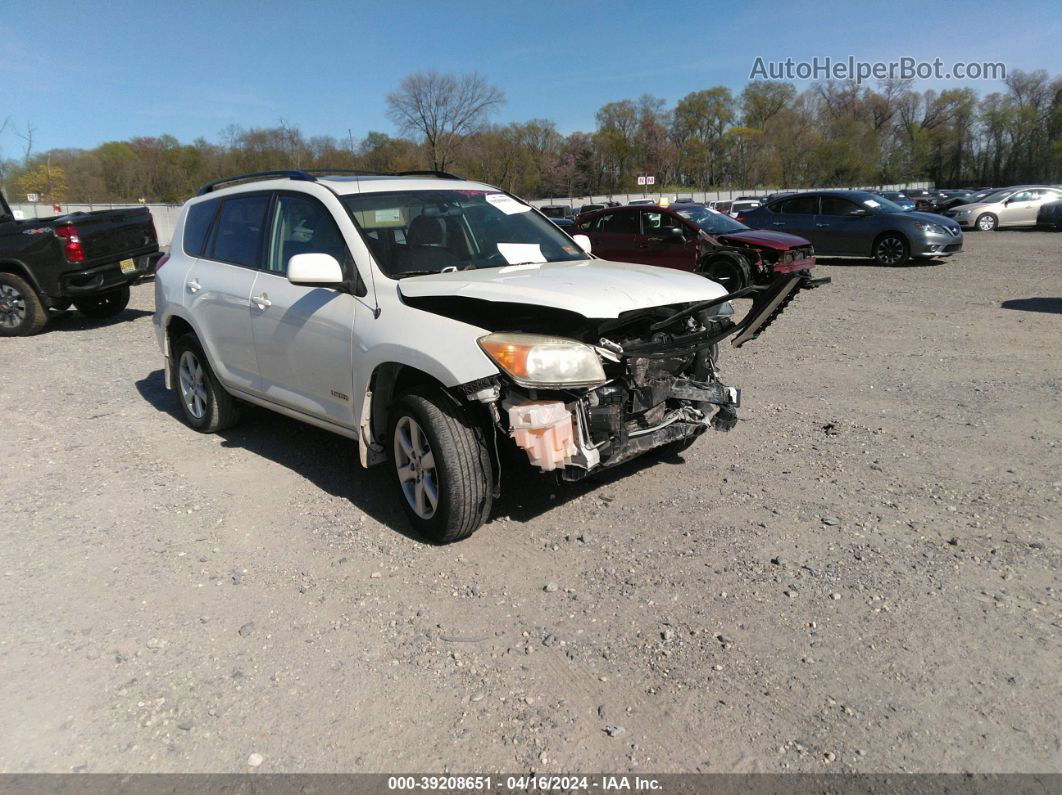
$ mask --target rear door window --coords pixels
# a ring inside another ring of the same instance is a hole
[[[823,196],[821,199],[821,215],[836,216],[847,216],[854,210],[858,209],[856,205],[844,198],[835,196]]]
[[[794,214],[803,215],[816,214],[818,211],[818,197],[814,196],[800,196],[784,200],[781,204],[780,212],[788,214]]]
[[[622,211],[600,217],[594,231],[611,234],[640,235],[638,212]]]
[[[261,260],[263,233],[266,216],[271,200],[271,194],[264,193],[228,199],[223,201],[214,229],[210,258],[224,262],[250,267],[259,267]]]

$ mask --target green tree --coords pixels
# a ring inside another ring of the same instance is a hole
[[[42,163],[22,173],[16,181],[16,188],[19,193],[26,194],[38,194],[41,201],[61,203],[66,200],[67,192],[66,174],[63,169],[46,163]]]

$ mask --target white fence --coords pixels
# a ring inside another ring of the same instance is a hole
[[[151,212],[161,247],[169,247],[181,205],[155,204],[133,204],[85,203],[60,205],[60,213],[55,211],[50,203],[17,203],[10,205],[16,217],[26,219],[55,217],[55,215],[98,210],[147,207]],[[534,206],[567,205],[577,209],[583,205],[613,201],[624,204],[637,199],[650,199],[659,200],[665,196],[672,200],[679,198],[689,198],[701,202],[733,199],[739,196],[762,196],[782,189],[775,188],[769,189],[759,188],[714,192],[692,191],[680,191],[672,193],[634,193],[541,199],[529,200]],[[858,186],[850,189],[877,191],[897,191],[930,187],[929,183],[919,182],[900,185]],[[804,192],[824,188],[794,188],[789,190]]]

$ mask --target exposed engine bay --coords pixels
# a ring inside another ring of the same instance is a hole
[[[618,465],[653,449],[672,444],[680,448],[710,428],[725,432],[735,427],[742,392],[719,379],[719,343],[731,336],[734,348],[754,339],[772,323],[801,289],[813,289],[829,281],[802,272],[783,276],[767,285],[754,285],[709,301],[634,310],[609,319],[589,319],[571,311],[458,297],[407,299],[411,305],[495,331],[558,334],[592,347],[600,361],[604,382],[583,387],[529,388],[500,375],[461,386],[466,400],[486,405],[498,435],[512,439],[541,471],[559,472],[564,480],[578,480],[598,468]],[[753,304],[744,317],[735,322],[732,300],[751,296]]]

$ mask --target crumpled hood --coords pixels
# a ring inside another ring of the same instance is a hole
[[[742,231],[713,235],[719,240],[726,242],[736,241],[740,243],[764,247],[780,251],[787,251],[792,248],[811,246],[810,242],[804,238],[792,234],[770,230],[742,230]]]
[[[702,276],[672,269],[600,260],[584,260],[468,270],[404,278],[397,286],[403,296],[411,298],[457,296],[497,302],[530,304],[572,311],[589,318],[612,318],[631,310],[712,299],[725,295],[727,291],[717,283]]]

